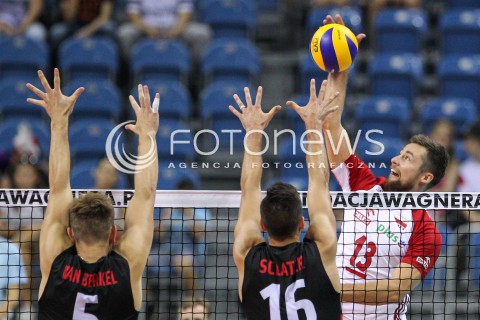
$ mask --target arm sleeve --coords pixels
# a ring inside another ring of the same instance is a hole
[[[413,211],[414,225],[412,236],[410,238],[408,249],[406,255],[403,257],[401,262],[409,264],[416,268],[422,275],[424,279],[433,267],[440,254],[442,245],[442,238],[440,233],[433,222],[428,215],[426,211],[422,210],[417,210]]]
[[[377,180],[368,166],[360,159],[356,155],[352,154],[345,162],[341,164],[337,167],[332,170],[332,172],[336,178],[342,188],[344,192],[363,190],[367,191],[372,189],[376,185],[377,185],[382,181],[377,181]]]

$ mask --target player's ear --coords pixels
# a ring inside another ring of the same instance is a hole
[[[432,173],[428,172],[423,172],[420,180],[422,184],[427,185],[432,181],[434,177]]]
[[[260,224],[262,231],[267,232],[267,230],[263,222],[261,221],[260,220]]]
[[[299,230],[302,231],[304,229],[305,225],[305,221],[303,215],[299,220]]]
[[[74,242],[76,242],[76,238],[74,234],[73,229],[70,227],[68,227],[67,230],[67,234],[71,241],[72,240]]]
[[[109,238],[109,242],[110,244],[114,244],[116,243],[118,239],[117,238],[118,230],[116,225],[113,225],[111,228]]]

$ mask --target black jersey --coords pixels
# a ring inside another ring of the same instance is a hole
[[[76,248],[73,246],[63,252],[54,260],[47,283],[39,303],[39,320],[126,320],[138,318],[138,313],[135,309],[130,279],[130,271],[128,261],[114,251],[94,263],[88,263],[82,260],[77,254]]]
[[[282,247],[276,247],[263,243],[257,245],[250,250],[245,259],[245,267],[242,291],[243,305],[247,318],[253,320],[285,320],[289,319],[310,320],[338,320],[341,316],[340,294],[336,292],[324,268],[317,245],[311,240],[305,238],[304,242],[293,243]]]

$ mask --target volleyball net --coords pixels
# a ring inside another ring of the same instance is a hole
[[[157,191],[154,214],[155,220],[155,233],[152,248],[144,274],[144,301],[139,319],[178,319],[179,306],[193,297],[207,302],[208,319],[245,319],[238,297],[238,274],[232,257],[233,231],[237,220],[241,194],[237,191]],[[480,280],[480,221],[480,198],[480,194],[472,193],[354,193],[331,192],[332,205],[337,219],[338,232],[341,228],[344,208],[360,210],[379,209],[398,212],[399,209],[425,209],[435,221],[443,241],[441,253],[434,268],[419,286],[412,290],[408,314],[409,319],[477,319],[480,312],[479,302]],[[0,243],[2,248],[0,260],[0,303],[7,301],[6,287],[20,285],[22,305],[11,314],[20,319],[36,319],[38,307],[36,303],[40,278],[38,251],[38,237],[41,223],[48,200],[48,190],[14,190],[0,189]],[[125,209],[134,195],[132,190],[97,190],[111,198],[115,208],[115,223],[123,230]],[[389,236],[392,246],[401,246],[395,234],[386,227],[378,232]],[[303,203],[307,230],[308,226],[307,192],[300,192]],[[74,197],[92,190],[73,190]],[[354,222],[365,224],[360,217]]]

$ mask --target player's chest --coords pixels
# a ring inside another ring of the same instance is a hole
[[[356,241],[360,238],[364,239],[365,243],[374,243],[377,248],[377,255],[389,254],[402,255],[406,250],[412,233],[413,227],[412,214],[410,210],[391,210],[356,209],[345,211],[344,232],[347,237],[350,232],[351,241]]]

